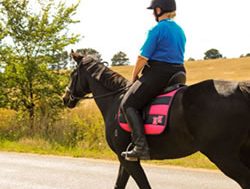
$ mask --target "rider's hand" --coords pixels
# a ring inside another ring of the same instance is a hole
[[[132,79],[133,84],[135,81],[139,79],[138,74],[136,77],[135,75]]]

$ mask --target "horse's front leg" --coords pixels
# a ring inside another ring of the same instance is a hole
[[[118,157],[122,167],[124,167],[128,175],[129,174],[134,179],[140,189],[151,189],[150,185],[143,169],[139,161],[128,161],[124,159],[125,158],[118,156],[120,157]]]
[[[121,163],[120,165],[118,175],[116,182],[115,189],[125,189],[127,183],[130,175],[128,173],[122,165]]]

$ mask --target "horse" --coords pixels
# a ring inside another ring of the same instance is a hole
[[[150,149],[150,156],[152,160],[174,159],[188,156],[199,151],[207,157],[227,176],[235,181],[244,189],[250,189],[250,82],[244,81],[239,82],[208,79],[188,86],[183,89],[178,91],[171,105],[168,129],[159,135],[147,135],[147,139]],[[131,142],[131,134],[121,129],[118,123],[117,116],[121,100],[131,83],[122,76],[105,65],[91,57],[83,57],[77,53],[71,52],[72,56],[77,63],[77,67],[71,74],[71,80],[63,97],[64,105],[70,108],[74,108],[79,101],[83,99],[90,98],[87,94],[92,93],[94,99],[103,117],[105,124],[106,139],[109,146],[116,155],[120,163],[118,174],[114,189],[124,189],[130,176],[134,179],[138,187],[142,189],[150,189],[151,187],[140,161],[127,161],[121,154]]]

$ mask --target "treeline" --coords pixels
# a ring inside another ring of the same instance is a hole
[[[57,64],[53,65],[51,65],[51,69],[56,70],[61,70],[68,69],[72,70],[76,66],[75,62],[71,59],[70,54],[70,52],[65,51],[57,56],[60,61]],[[120,51],[113,55],[113,56],[111,59],[111,65],[109,66],[123,66],[128,65],[130,64],[129,59],[127,56],[127,54],[121,51]],[[80,48],[82,49],[78,49],[75,51],[85,56],[90,55],[94,56],[100,61],[105,61],[106,63],[106,60],[103,60],[101,53],[96,50],[92,48]]]
[[[218,49],[212,48],[208,50],[204,53],[204,60],[215,59],[223,58],[225,59],[227,58],[223,56]],[[243,55],[245,54],[240,55],[240,58],[245,57],[249,57],[250,55],[250,53],[246,53],[248,54]],[[195,61],[195,59],[191,57],[187,59],[189,60],[187,61]]]

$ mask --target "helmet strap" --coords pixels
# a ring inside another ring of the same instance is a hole
[[[158,14],[155,7],[154,9],[154,13],[156,17],[156,21],[159,22],[159,17],[160,17],[167,11],[163,11],[161,8],[161,12]]]

